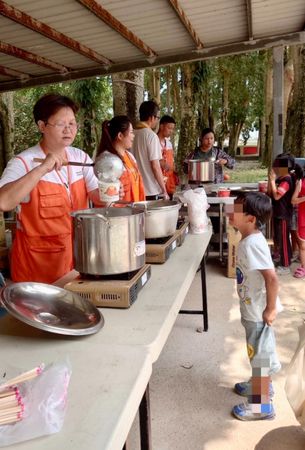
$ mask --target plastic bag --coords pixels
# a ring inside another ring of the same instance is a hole
[[[198,188],[194,189],[191,189],[180,192],[176,192],[176,197],[177,195],[180,201],[188,205],[188,216],[190,223],[190,229],[193,234],[200,234],[206,232],[209,224],[209,220],[206,212],[209,207],[206,194],[204,188]]]
[[[24,401],[25,408],[22,420],[13,424],[0,426],[0,447],[2,447],[46,435],[56,433],[62,428],[66,409],[67,397],[67,392],[71,374],[71,368],[68,361],[62,361],[47,365],[41,374],[32,380],[21,383],[18,387]]]
[[[287,375],[285,385],[285,389],[286,395],[292,409],[293,409],[296,418],[305,431],[305,324],[299,327],[299,342],[296,350],[294,354],[287,370]]]

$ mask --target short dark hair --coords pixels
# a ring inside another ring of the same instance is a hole
[[[212,133],[214,136],[215,138],[215,134],[212,128],[204,128],[201,133],[201,139],[203,139],[203,137],[207,134]]]
[[[57,113],[60,109],[68,107],[71,108],[75,115],[78,112],[79,108],[77,104],[69,97],[54,93],[50,93],[43,96],[38,100],[34,106],[33,111],[34,118],[36,123],[40,120],[46,123],[51,116]]]
[[[234,203],[238,203],[243,205],[243,213],[251,215],[256,218],[256,228],[260,230],[267,221],[271,218],[272,210],[272,202],[270,197],[264,193],[260,192],[239,192],[236,198]]]
[[[140,120],[143,121],[147,121],[150,117],[155,116],[157,116],[160,110],[159,106],[153,101],[144,101],[140,106],[139,110]]]
[[[278,155],[277,155],[273,162],[272,167],[286,167],[289,172],[295,169],[295,160],[294,156],[289,153],[282,153]]]
[[[161,125],[162,124],[169,123],[176,124],[176,123],[175,119],[171,116],[167,115],[163,115],[160,120],[159,124]]]

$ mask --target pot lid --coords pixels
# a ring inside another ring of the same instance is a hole
[[[97,308],[91,303],[77,294],[55,286],[47,284],[31,282],[22,282],[12,284],[4,288],[1,293],[2,304],[11,315],[25,323],[36,328],[54,333],[68,335],[87,335],[95,333],[103,327],[104,323],[104,318]]]

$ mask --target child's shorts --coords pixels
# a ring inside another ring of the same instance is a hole
[[[298,230],[297,235],[298,233],[298,238],[304,241],[305,241],[305,227],[299,227]]]
[[[269,361],[270,362],[269,375],[276,373],[281,369],[281,365],[276,352],[276,345],[274,332],[273,327],[269,326],[264,330],[266,324],[263,322],[254,322],[241,319],[242,325],[244,326],[246,333],[247,348],[248,354],[250,361],[252,367],[258,367],[253,365],[253,361],[254,357],[258,357],[258,349],[260,354],[268,355]]]

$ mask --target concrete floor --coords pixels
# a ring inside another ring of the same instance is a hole
[[[150,386],[152,423],[152,440],[153,450],[305,450],[305,433],[296,420],[284,393],[285,370],[292,357],[298,338],[297,328],[305,319],[305,280],[296,279],[289,275],[280,277],[281,290],[280,295],[285,309],[278,317],[274,325],[276,333],[278,351],[283,369],[274,379],[276,419],[270,421],[242,422],[235,419],[230,415],[232,406],[244,400],[231,390],[235,382],[248,379],[252,373],[247,359],[244,332],[240,322],[239,306],[235,288],[235,280],[225,277],[225,271],[213,253],[207,260],[207,273],[209,328],[208,333],[200,333],[196,330],[203,325],[200,316],[180,315],[158,361],[154,365]],[[197,273],[186,299],[183,307],[196,308],[200,305],[200,277]],[[139,450],[138,418],[136,418],[128,439],[129,449]]]

